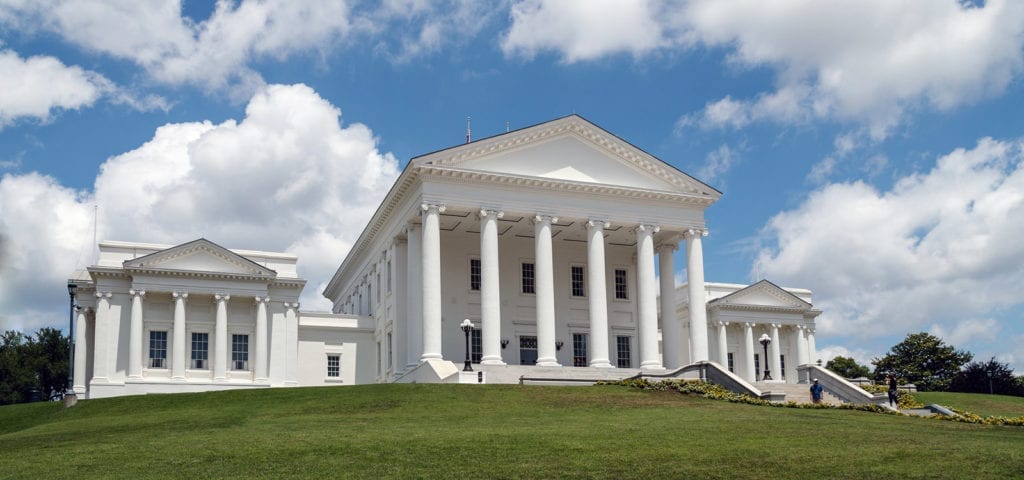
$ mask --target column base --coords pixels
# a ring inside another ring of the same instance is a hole
[[[480,365],[507,365],[500,357],[485,357],[481,359]]]
[[[562,367],[555,359],[539,359],[536,364],[537,366],[546,367]]]
[[[183,376],[175,376],[171,377],[171,379],[172,382],[185,382],[186,380],[187,379]]]
[[[606,360],[596,360],[591,362],[589,366],[595,368],[616,368],[614,365],[610,364],[610,362]]]
[[[423,354],[421,357],[420,361],[423,362],[433,359],[443,359],[442,355],[438,354]]]
[[[127,376],[127,380],[136,380],[141,381],[143,377],[139,374],[135,374],[133,375],[129,375]]]
[[[226,383],[230,380],[228,378],[224,377],[217,377],[219,378],[214,378],[214,383]]]
[[[664,366],[659,362],[647,361],[649,362],[643,362],[640,367],[641,369],[654,370],[664,370]]]

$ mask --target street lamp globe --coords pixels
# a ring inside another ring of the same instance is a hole
[[[769,366],[768,355],[768,346],[771,342],[771,338],[766,334],[762,334],[759,339],[759,343],[763,346],[764,352],[764,365],[765,367],[763,376],[763,380],[767,381],[772,379]]]
[[[463,371],[473,371],[471,364],[471,356],[470,333],[474,329],[474,324],[468,319],[466,319],[459,325],[465,334],[466,350],[464,366]]]

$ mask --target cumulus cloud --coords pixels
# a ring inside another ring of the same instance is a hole
[[[881,0],[838,4],[816,2],[725,2],[697,1],[689,4],[683,17],[692,39],[702,44],[731,49],[730,62],[743,67],[769,66],[777,71],[778,90],[761,94],[752,100],[730,100],[735,111],[729,118],[794,122],[832,116],[865,124],[873,138],[881,138],[911,110],[927,107],[944,111],[1000,92],[1021,73],[1024,62],[1024,3],[994,0],[979,7],[953,1],[888,2]],[[701,113],[708,126],[731,125],[716,116],[714,101]]]
[[[59,34],[66,40],[87,50],[131,61],[142,67],[157,81],[171,85],[188,84],[215,90],[232,89],[235,94],[250,95],[264,83],[262,77],[248,65],[251,61],[265,59],[283,60],[296,53],[325,51],[346,37],[350,29],[350,11],[346,2],[331,0],[314,0],[299,2],[280,0],[235,2],[220,0],[209,18],[197,23],[182,16],[180,0],[164,0],[156,3],[125,0],[102,2],[73,2],[58,0],[1,0],[0,17],[25,31],[41,29]]]
[[[707,155],[705,163],[697,172],[697,177],[704,182],[709,184],[717,182],[721,184],[724,175],[728,172],[737,161],[736,152],[727,145],[722,145],[718,148]]]
[[[305,85],[272,85],[260,90],[249,102],[243,119],[214,124],[209,121],[163,125],[143,146],[108,159],[101,167],[92,192],[75,192],[59,185],[54,179],[36,174],[4,176],[0,183],[0,233],[6,254],[0,269],[7,298],[0,313],[2,328],[31,328],[54,323],[55,318],[24,318],[21,312],[43,310],[62,303],[60,286],[74,268],[86,265],[81,251],[91,252],[93,203],[99,206],[98,227],[100,238],[179,244],[202,236],[230,248],[288,251],[300,255],[300,274],[309,280],[302,299],[307,308],[330,308],[319,293],[360,232],[355,226],[364,225],[398,174],[398,163],[391,154],[379,152],[373,132],[362,124],[341,125],[340,111]]]
[[[801,124],[825,118],[863,125],[874,139],[883,138],[911,112],[924,108],[946,110],[1002,92],[1010,82],[1019,77],[1024,66],[1024,3],[1007,0],[992,0],[980,6],[954,1],[917,0],[905,2],[874,0],[840,4],[810,0],[779,2],[694,0],[685,2],[619,1],[566,2],[555,0],[525,0],[511,6],[511,25],[501,41],[505,55],[531,58],[540,52],[553,52],[567,63],[593,60],[623,53],[640,56],[706,47],[725,50],[728,63],[740,69],[766,68],[774,71],[776,88],[747,98],[725,97],[708,103],[702,111],[681,117],[681,125],[697,125],[703,128],[741,128],[759,120]]]
[[[657,19],[660,9],[656,4],[644,1],[595,0],[584,2],[570,2],[554,0],[526,0],[511,6],[511,25],[501,41],[501,48],[506,55],[533,58],[536,54],[547,51],[559,52],[567,63],[594,59],[612,54],[627,53],[640,56],[665,45],[665,39],[662,31],[664,27]]]
[[[359,13],[353,22],[356,30],[373,35],[377,40],[374,48],[376,52],[396,63],[404,63],[418,57],[438,52],[444,47],[468,40],[476,35],[503,11],[503,2],[480,2],[469,0],[385,0],[374,10]]]
[[[973,149],[958,149],[938,159],[933,169],[899,179],[889,191],[880,191],[860,181],[825,185],[810,194],[800,207],[774,215],[761,231],[766,246],[760,253],[755,266],[777,282],[809,286],[815,290],[816,304],[826,312],[818,320],[821,333],[869,339],[926,330],[941,334],[944,338],[971,343],[993,338],[999,326],[987,318],[995,312],[1024,304],[1024,269],[1020,261],[1024,253],[1024,149],[1024,142],[981,139]]]
[[[36,56],[25,58],[10,50],[0,50],[0,129],[22,118],[36,119],[43,122],[48,121],[53,113],[58,110],[69,110],[91,106],[111,85],[108,79],[97,73],[84,70],[76,66],[67,66],[54,57],[46,56]]]

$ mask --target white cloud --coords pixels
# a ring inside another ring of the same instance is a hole
[[[812,360],[815,361],[820,358],[823,365],[834,358],[840,356],[854,359],[858,364],[866,366],[870,369],[874,368],[871,360],[879,355],[875,354],[863,349],[850,349],[844,346],[836,345],[829,345],[823,347],[817,348],[817,358]]]
[[[0,183],[0,230],[6,248],[0,273],[5,296],[0,328],[37,328],[61,317],[23,317],[21,312],[44,311],[61,302],[63,279],[86,262],[80,251],[91,252],[93,200],[99,205],[99,238],[176,243],[204,237],[230,248],[289,251],[300,255],[300,273],[310,281],[303,294],[304,308],[330,308],[319,293],[398,174],[398,163],[391,155],[377,151],[377,141],[368,127],[360,124],[340,125],[340,111],[305,85],[273,85],[260,90],[248,103],[244,119],[237,121],[168,124],[157,129],[151,140],[135,149],[110,158],[101,166],[92,197],[63,188],[54,179],[36,174],[6,175]],[[40,215],[50,211],[52,204],[57,216]]]
[[[657,18],[661,8],[649,1],[597,0],[579,2],[552,0],[528,0],[514,4],[511,8],[511,26],[501,41],[501,48],[506,55],[533,58],[536,54],[547,51],[559,52],[566,63],[596,59],[603,56],[624,53],[640,56],[664,45],[663,26]]]
[[[717,182],[721,183],[723,177],[737,161],[736,154],[729,146],[724,144],[707,155],[704,165],[697,171],[696,175],[702,181],[709,184]]]
[[[360,33],[370,33],[377,38],[376,51],[396,63],[403,63],[422,56],[440,51],[444,47],[464,41],[475,36],[505,9],[503,2],[481,2],[470,0],[427,1],[423,0],[386,0],[376,9],[360,15],[355,24]]]
[[[939,324],[934,325],[929,329],[929,333],[943,339],[946,343],[956,346],[974,342],[983,343],[990,342],[998,338],[999,332],[999,326],[995,319],[989,318],[984,319],[969,319],[958,322],[954,325],[950,326]]]
[[[0,129],[20,119],[26,118],[47,122],[55,112],[61,110],[72,110],[91,106],[106,92],[113,88],[112,83],[100,74],[82,69],[76,66],[66,66],[58,59],[48,56],[35,56],[23,58],[11,50],[0,50]]]
[[[924,108],[946,110],[1003,92],[1024,68],[1024,3],[1011,0],[992,0],[979,7],[955,1],[916,0],[901,2],[870,0],[840,4],[807,0],[777,2],[695,0],[684,2],[612,1],[567,2],[554,0],[525,0],[511,6],[511,25],[501,41],[505,55],[531,58],[540,52],[555,52],[566,64],[626,53],[635,57],[705,47],[725,49],[729,63],[742,69],[768,68],[774,71],[776,88],[743,100],[729,96],[708,103],[701,112],[682,117],[681,123],[710,128],[741,128],[759,120],[802,124],[825,118],[864,125],[874,139],[882,138],[910,112]]]
[[[344,1],[314,0],[298,2],[279,0],[234,2],[225,0],[218,1],[211,17],[198,23],[182,16],[180,0],[166,0],[156,3],[127,0],[70,2],[57,0],[38,0],[34,1],[0,0],[0,16],[23,30],[43,29],[57,33],[70,42],[88,50],[131,61],[142,67],[157,81],[172,85],[187,84],[200,86],[212,90],[231,89],[233,94],[249,96],[263,83],[262,77],[248,65],[251,61],[270,58],[282,60],[299,53],[328,51],[351,31],[349,6]]]
[[[757,267],[775,282],[807,286],[815,290],[816,304],[826,312],[818,320],[821,334],[868,340],[928,329],[967,343],[985,340],[984,329],[999,329],[987,319],[1003,309],[1024,304],[1024,270],[1020,262],[1024,252],[1024,149],[1021,142],[1003,142],[984,138],[972,150],[958,149],[938,159],[933,169],[899,179],[889,191],[879,191],[861,182],[827,184],[814,192],[797,208],[779,213],[769,220],[761,233],[768,245],[757,258]]]
[[[1021,73],[1024,62],[1024,3],[1011,1],[993,0],[978,8],[951,1],[920,0],[911,2],[867,1],[836,4],[810,1],[760,2],[754,0],[734,2],[696,1],[689,3],[682,17],[691,39],[707,45],[731,49],[731,62],[742,67],[774,67],[778,91],[760,94],[754,101],[729,100],[735,105],[732,117],[789,122],[830,116],[866,124],[873,138],[883,138],[909,111],[924,107],[947,110],[1000,92]],[[714,102],[702,112],[707,125],[715,125]]]

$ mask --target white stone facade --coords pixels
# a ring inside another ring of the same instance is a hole
[[[425,365],[448,376],[466,356],[465,334],[458,326],[467,318],[475,324],[471,349],[473,362],[488,366],[576,367],[662,371],[705,360],[726,364],[731,354],[734,372],[754,382],[750,342],[747,335],[772,334],[771,371],[795,380],[795,366],[813,360],[813,311],[808,290],[784,290],[764,281],[749,287],[704,283],[702,241],[707,234],[703,212],[722,194],[579,117],[574,115],[411,159],[322,294],[333,302],[333,313],[300,312],[297,300],[306,281],[297,277],[294,255],[228,250],[204,239],[176,246],[103,242],[99,263],[74,280],[80,284],[75,376],[75,390],[90,397],[152,392],[406,381],[431,377],[419,371]],[[685,253],[687,284],[676,289],[671,274],[658,277],[656,271],[675,272],[674,255],[681,247]]]

